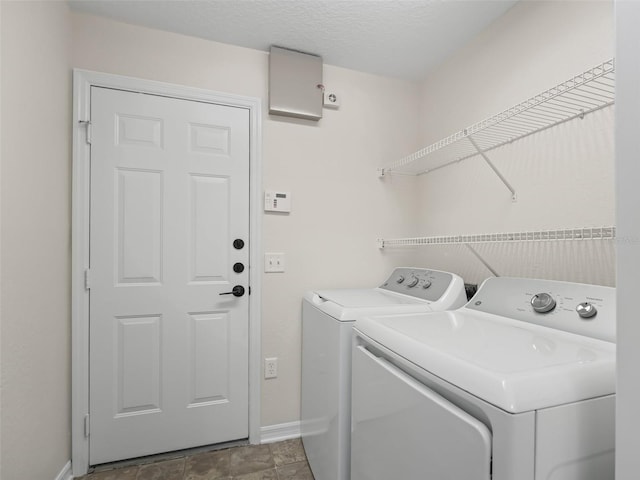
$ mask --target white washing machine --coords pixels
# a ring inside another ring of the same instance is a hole
[[[457,308],[466,302],[464,283],[460,277],[451,273],[419,268],[396,268],[388,279],[378,288],[327,290],[308,292],[303,300],[301,419],[301,433],[304,446],[315,480],[348,480],[350,475],[350,437],[352,324],[360,315],[434,311]]]
[[[352,480],[386,480],[393,478],[408,480],[614,480],[615,318],[615,288],[533,279],[493,278],[486,280],[471,301],[458,310],[443,313],[370,316],[358,320],[354,326],[352,437]]]

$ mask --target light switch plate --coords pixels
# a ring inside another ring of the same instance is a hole
[[[280,273],[285,271],[285,267],[284,263],[285,259],[285,253],[265,253],[265,264],[264,271],[267,273]]]

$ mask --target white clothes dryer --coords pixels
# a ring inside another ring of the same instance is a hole
[[[461,307],[467,301],[463,282],[460,277],[451,273],[420,268],[395,268],[391,275],[380,287],[363,289],[339,289],[308,292],[303,299],[302,312],[302,345],[301,434],[303,443],[315,480],[348,480],[350,475],[350,438],[352,327],[355,320],[362,315],[437,311]]]
[[[615,288],[554,281],[508,278],[489,278],[465,306],[452,312],[397,314],[364,317],[355,322],[353,360],[352,480],[425,479],[473,480],[614,480],[615,326]]]

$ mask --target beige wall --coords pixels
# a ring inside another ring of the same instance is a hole
[[[70,459],[70,126],[71,101],[70,62],[70,19],[67,4],[58,2],[3,2],[1,31],[2,43],[1,114],[2,118],[1,183],[0,193],[1,215],[1,348],[2,404],[0,437],[2,441],[0,478],[8,480],[17,479],[53,480]]]
[[[416,182],[400,178],[383,181],[377,178],[376,168],[392,157],[398,149],[416,148],[418,107],[416,103],[419,88],[416,84],[369,75],[325,65],[323,83],[344,93],[343,104],[339,111],[325,110],[323,120],[315,122],[268,116],[268,57],[267,53],[129,25],[82,14],[73,14],[73,66],[79,68],[156,80],[261,98],[263,105],[263,176],[265,188],[291,191],[293,212],[287,216],[266,214],[263,219],[263,247],[266,252],[285,252],[287,272],[263,275],[262,343],[263,355],[279,357],[279,378],[263,382],[262,405],[262,426],[299,420],[300,352],[300,302],[305,289],[373,285],[397,263],[408,263],[407,252],[383,256],[376,247],[376,238],[381,235],[411,231],[416,210],[411,198]]]
[[[422,176],[418,186],[420,203],[427,206],[422,212],[419,223],[423,235],[470,234],[614,225],[613,108],[608,109],[518,141],[489,153],[491,159],[517,191],[518,200],[514,203],[508,190],[479,156]],[[421,141],[426,145],[512,106],[614,56],[613,2],[577,2],[521,2],[441,66],[423,83],[421,107]],[[552,243],[480,245],[477,249],[500,275],[526,276],[611,285],[615,279],[615,258],[613,242]],[[479,282],[492,274],[463,246],[424,248],[418,253],[424,262],[459,273],[468,281]],[[399,157],[410,152],[399,152]]]

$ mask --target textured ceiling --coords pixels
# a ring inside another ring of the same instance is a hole
[[[109,17],[120,21],[266,51],[271,44],[321,55],[324,63],[381,75],[416,80],[423,79],[432,69],[514,5],[519,0],[73,0],[68,2],[73,10]]]

